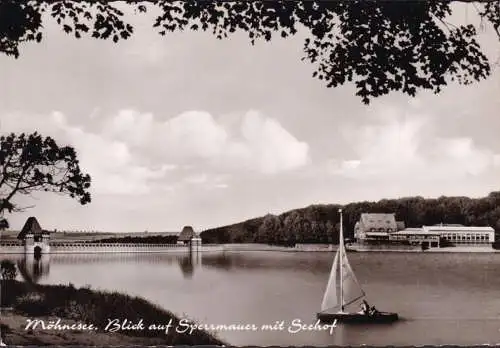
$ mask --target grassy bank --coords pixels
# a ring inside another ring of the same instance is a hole
[[[94,291],[88,288],[82,288],[78,289],[71,285],[35,285],[23,282],[13,281],[2,281],[2,287],[1,302],[3,307],[11,307],[12,310],[2,312],[0,319],[2,327],[2,336],[5,343],[11,345],[136,345],[218,345],[225,344],[207,331],[195,330],[190,334],[180,332],[176,328],[184,328],[180,323],[180,319],[172,313],[152,304],[144,299],[115,292]],[[40,319],[46,322],[61,319],[60,325],[69,325],[81,323],[92,324],[98,329],[94,330],[77,329],[71,330],[44,329],[41,325],[25,330],[27,323],[27,319]],[[111,319],[117,319],[120,323],[125,319],[132,323],[137,323],[142,319],[143,327],[135,330],[119,330],[113,333],[105,329]],[[163,329],[152,329],[149,325],[167,325],[171,321],[171,326],[167,332]]]

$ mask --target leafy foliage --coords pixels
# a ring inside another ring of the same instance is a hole
[[[0,272],[2,277],[0,278],[3,280],[14,280],[17,276],[17,269],[15,263],[9,260],[2,260],[0,263]]]
[[[6,219],[2,217],[1,219],[0,217],[0,231],[4,230],[9,228],[10,226],[7,219]]]
[[[75,150],[70,146],[59,147],[51,137],[43,137],[36,132],[28,135],[23,133],[18,135],[14,134],[0,136],[0,216],[6,211],[14,211],[22,209],[11,202],[15,194],[29,195],[36,191],[52,192],[69,196],[76,199],[83,205],[91,201],[89,190],[91,181],[90,176],[81,172]]]
[[[37,292],[29,292],[24,295],[20,296],[16,299],[15,308],[19,311],[28,313],[34,317],[50,315],[51,311],[45,300],[45,297],[41,294]]]
[[[172,313],[157,306],[140,297],[134,297],[116,292],[99,291],[88,288],[75,288],[72,284],[66,285],[37,285],[35,289],[22,282],[14,282],[8,286],[10,291],[4,297],[0,298],[0,306],[13,306],[15,310],[29,317],[48,316],[85,323],[92,323],[100,329],[96,332],[102,332],[108,323],[111,316],[122,321],[126,319],[135,323],[142,319],[146,330],[123,330],[122,334],[135,337],[157,339],[156,345],[224,345],[225,343],[206,331],[202,330],[194,330],[192,334],[179,332],[170,329],[166,334],[165,330],[148,330],[150,324],[160,325],[159,324],[167,325],[171,319],[173,328],[179,325],[180,318]]]
[[[377,202],[363,202],[351,203],[343,207],[344,225],[346,239],[353,236],[354,227],[362,213],[395,213],[397,220],[404,221],[407,227],[420,227],[424,225],[434,225],[439,223],[484,226],[492,226],[500,234],[500,191],[490,193],[487,197],[475,199],[464,197],[442,197],[435,199],[425,199],[421,197],[412,197],[396,199],[384,199]],[[246,222],[203,231],[200,235],[204,243],[263,243],[285,245],[297,243],[338,243],[339,231],[339,220],[338,209],[341,205],[312,205],[308,207],[287,212],[278,216],[270,214],[260,218],[250,220],[251,226]]]
[[[336,87],[349,82],[356,86],[357,94],[365,104],[372,99],[397,90],[413,97],[420,88],[438,93],[451,81],[467,84],[487,78],[491,72],[491,67],[476,39],[478,28],[471,24],[457,26],[447,22],[454,2],[469,2],[484,21],[490,23],[500,39],[500,0],[402,1],[386,1],[364,0],[342,1],[161,1],[153,2],[125,1],[127,8],[131,8],[140,13],[152,8],[159,9],[160,13],[154,20],[153,26],[162,36],[174,31],[191,30],[211,31],[219,40],[239,31],[246,32],[252,44],[258,39],[271,40],[276,36],[283,38],[295,35],[301,29],[308,35],[304,44],[304,59],[316,66],[313,76],[325,82],[327,87]],[[23,2],[12,0],[0,0],[0,51],[18,58],[20,42],[42,41],[42,14],[48,14],[60,25],[65,32],[79,38],[86,34],[99,39],[110,39],[114,42],[129,38],[133,33],[133,25],[124,21],[124,12],[117,3],[105,1],[62,1],[34,0]]]

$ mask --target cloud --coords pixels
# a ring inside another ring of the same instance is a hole
[[[344,135],[356,152],[358,158],[335,159],[331,160],[328,165],[329,171],[333,174],[361,180],[372,180],[383,179],[394,182],[403,182],[457,180],[473,177],[477,177],[500,165],[499,156],[489,149],[476,144],[471,137],[444,137],[439,135],[439,128],[435,117],[409,112],[390,110],[393,117],[377,117],[375,122],[356,129],[348,129]]]
[[[220,189],[229,187],[230,176],[222,173],[238,171],[251,171],[269,175],[294,170],[304,166],[309,162],[309,148],[307,144],[299,141],[277,121],[253,111],[243,115],[236,129],[229,129],[223,120],[218,120],[206,111],[188,111],[166,120],[162,120],[149,113],[142,113],[133,109],[123,109],[111,115],[100,114],[99,118],[85,118],[81,122],[98,122],[100,126],[91,131],[84,127],[70,123],[63,113],[55,111],[47,115],[10,114],[2,118],[1,131],[18,132],[22,131],[31,132],[36,130],[46,136],[53,136],[59,143],[73,145],[77,151],[82,169],[92,175],[92,188],[93,193],[129,195],[145,194],[157,189],[171,192],[190,185],[211,189]]]
[[[478,176],[492,168],[500,165],[497,159],[499,155],[488,149],[477,145],[471,138],[465,137],[458,138],[436,139],[433,145],[437,154],[441,154],[442,160],[437,167],[440,171],[448,173],[452,171],[460,175],[467,175]]]
[[[231,179],[231,176],[226,174],[212,175],[205,173],[200,173],[188,176],[183,180],[183,184],[191,185],[195,185],[202,188],[207,189],[224,189],[229,187],[228,181]]]
[[[163,165],[156,169],[134,163],[135,161],[127,145],[122,142],[111,141],[92,134],[86,133],[78,129],[73,129],[68,132],[72,137],[72,142],[78,151],[81,164],[83,168],[90,173],[93,178],[92,188],[96,192],[107,194],[145,194],[151,192],[151,180],[157,180],[163,178],[167,172],[175,168],[175,166],[169,165]]]
[[[202,173],[200,174],[196,174],[185,178],[185,182],[195,184],[201,184],[207,182],[208,178],[208,176],[206,173]]]
[[[61,144],[69,144],[76,149],[82,170],[90,174],[92,178],[91,192],[105,194],[144,194],[150,192],[152,181],[161,179],[170,171],[177,167],[171,164],[160,164],[157,168],[141,165],[137,159],[131,152],[128,144],[122,141],[110,139],[99,134],[89,132],[80,127],[69,125],[63,113],[55,111],[48,116],[36,115],[10,114],[3,118],[1,132],[32,132],[37,131],[45,136],[52,136]]]
[[[103,135],[107,137],[120,140],[126,142],[131,146],[136,146],[140,147],[145,145],[149,141],[148,137],[153,130],[153,115],[150,113],[140,113],[132,109],[123,109],[111,118],[104,119],[102,130]]]
[[[234,144],[237,150],[233,154],[239,152],[257,165],[262,172],[270,174],[295,169],[306,165],[309,161],[309,147],[307,143],[298,141],[295,137],[282,127],[276,120],[264,117],[256,111],[249,111],[244,118],[241,127],[241,132],[245,141],[241,143]]]
[[[162,125],[162,140],[166,147],[170,155],[174,155],[178,157],[199,157],[207,159],[218,157],[222,155],[228,141],[228,135],[224,128],[221,127],[208,112],[200,111],[190,111],[181,114],[169,120]]]
[[[142,114],[133,110],[122,110],[106,121],[104,127],[106,135],[113,139],[119,139],[139,148],[147,149],[148,153],[156,158],[183,164],[195,163],[210,166],[215,169],[247,170],[259,172],[265,174],[274,174],[301,168],[309,163],[309,147],[307,143],[299,141],[278,122],[255,111],[250,111],[243,116],[236,132],[225,124],[223,119],[218,120],[206,111],[187,111],[165,121],[156,120],[152,114]]]
[[[496,154],[493,159],[494,163],[494,165],[500,167],[500,154]]]

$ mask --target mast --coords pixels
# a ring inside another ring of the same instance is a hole
[[[344,312],[343,285],[343,254],[344,245],[343,234],[343,226],[342,209],[339,209],[338,211],[340,215],[340,222],[339,241],[339,245],[340,273],[340,296],[341,312]]]

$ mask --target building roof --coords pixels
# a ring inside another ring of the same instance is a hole
[[[362,213],[360,220],[365,230],[374,229],[378,230],[379,229],[392,229],[395,231],[397,230],[397,226],[394,213]]]
[[[373,236],[380,236],[385,237],[391,235],[386,232],[366,232],[366,235],[370,237]],[[391,234],[393,234],[392,232]]]
[[[178,237],[178,241],[188,241],[192,239],[190,238],[198,237],[191,226],[184,226],[183,230],[180,233]]]
[[[454,232],[494,232],[493,228],[489,226],[468,226],[446,225],[440,226],[442,225],[437,225],[435,226],[423,226],[422,228],[425,230],[431,231]]]
[[[48,234],[49,232],[45,230],[42,229],[39,223],[35,217],[29,217],[27,220],[20,233],[18,234],[17,239],[24,239],[27,234],[32,234],[35,236],[40,236],[43,234]]]
[[[425,230],[422,228],[406,228],[406,229],[392,233],[390,234],[393,235],[440,235],[440,232],[434,231],[429,231]]]

